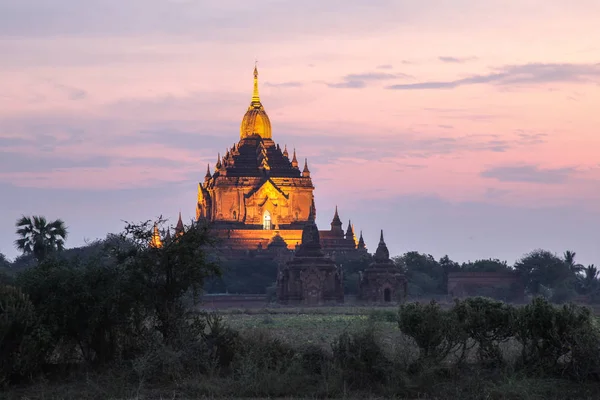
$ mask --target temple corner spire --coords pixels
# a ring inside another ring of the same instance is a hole
[[[305,157],[305,162],[303,171],[302,172],[302,176],[305,177],[310,177],[310,170],[308,169],[307,160]]]

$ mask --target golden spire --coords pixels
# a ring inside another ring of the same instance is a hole
[[[255,67],[253,72],[254,78],[254,86],[252,98],[252,103],[260,103],[260,100],[258,88],[258,78],[257,61],[255,61]]]
[[[256,64],[253,72],[254,78],[254,88],[251,102],[246,113],[243,118],[240,129],[240,138],[243,139],[252,136],[257,135],[264,139],[271,139],[271,125],[268,117],[260,100],[258,88],[258,72]]]
[[[154,248],[161,248],[162,246],[162,242],[160,236],[160,235],[157,224],[154,224],[152,237],[151,239],[150,246]]]

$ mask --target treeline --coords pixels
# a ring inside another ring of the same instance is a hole
[[[496,259],[484,259],[463,263],[458,263],[445,256],[437,260],[432,255],[411,251],[392,259],[404,270],[408,280],[408,292],[410,298],[447,295],[448,274],[452,272],[501,272],[512,271],[519,274],[528,294],[547,298],[556,303],[568,302],[578,296],[585,296],[590,303],[600,303],[600,272],[595,265],[584,266],[576,262],[576,252],[566,251],[560,256],[546,250],[538,249],[524,255],[512,265]],[[62,251],[67,233],[62,220],[49,222],[42,217],[24,217],[17,221],[17,246],[24,254],[11,263],[0,253],[0,282],[10,282],[17,272],[35,266],[38,259],[59,251],[64,258],[92,259],[100,257],[105,243],[115,235],[109,235],[106,240],[94,242],[86,246]],[[239,294],[258,293],[274,294],[278,266],[275,261],[252,255],[243,261],[220,259],[219,264],[222,272],[220,276],[207,278],[203,288],[207,293],[235,293]],[[343,265],[345,294],[356,294],[358,289],[358,273],[366,269],[372,261],[371,255],[354,256],[339,254],[335,256],[337,263]],[[472,294],[510,301],[514,295],[510,288],[482,288],[475,289]]]
[[[590,302],[600,303],[600,276],[598,268],[593,265],[584,266],[576,262],[576,253],[568,250],[561,256],[539,249],[526,254],[513,265],[496,259],[484,259],[463,263],[458,263],[445,256],[437,260],[433,256],[413,251],[393,258],[394,262],[404,270],[408,280],[408,292],[410,298],[447,295],[448,274],[454,272],[511,272],[518,273],[528,294],[545,297],[557,303],[562,303],[573,299],[577,296],[586,296]],[[210,279],[204,288],[210,293],[270,293],[274,290],[278,267],[277,262],[259,257],[251,257],[243,261],[229,260],[222,263],[223,276]],[[336,255],[336,263],[343,265],[345,294],[357,294],[359,272],[365,270],[372,261],[371,255],[364,255],[359,258],[349,255]],[[490,288],[480,287],[470,294],[495,298],[500,300],[509,301],[515,296],[511,288]]]

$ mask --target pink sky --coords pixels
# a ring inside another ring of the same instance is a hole
[[[379,229],[384,228],[393,255],[412,249],[441,256],[446,253],[460,261],[481,257],[496,257],[510,261],[538,246],[561,252],[571,247],[585,263],[600,263],[596,227],[600,219],[600,44],[600,3],[596,1],[422,1],[343,1],[318,2],[264,1],[257,5],[239,1],[204,2],[200,1],[132,0],[125,3],[114,0],[59,0],[43,7],[33,1],[7,0],[0,5],[0,170],[0,188],[7,203],[0,212],[0,251],[13,257],[14,221],[22,213],[64,218],[71,228],[70,246],[121,228],[123,219],[147,219],[162,213],[173,218],[180,209],[189,218],[193,217],[196,185],[216,155],[239,139],[239,123],[251,97],[253,59],[258,58],[261,97],[272,122],[274,140],[308,158],[316,189],[318,222],[324,229],[337,202],[344,218],[352,218],[373,249]],[[481,226],[499,224],[491,237]],[[421,197],[435,202],[417,201],[420,212],[410,202]],[[578,221],[572,231],[563,226]]]

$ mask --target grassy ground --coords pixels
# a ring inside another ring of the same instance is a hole
[[[395,321],[397,308],[339,307],[318,308],[283,308],[242,310],[238,309],[223,310],[219,312],[229,326],[242,332],[256,330],[265,331],[283,341],[296,345],[315,344],[330,350],[332,342],[344,332],[373,328],[390,356],[397,356],[400,351],[410,357],[406,350],[415,349],[410,340],[401,334]],[[176,399],[231,398],[235,397],[219,397],[219,393],[224,393],[222,389],[233,383],[229,380],[216,377],[176,381],[170,383],[136,382],[117,369],[98,372],[78,373],[58,383],[40,382],[0,394],[0,398],[20,400],[31,399]],[[426,397],[417,393],[409,398],[418,399],[505,399],[510,400],[599,399],[598,382],[578,383],[557,379],[535,379],[506,372],[496,376],[488,376],[483,372],[475,370],[470,374],[465,374],[463,380],[454,383],[451,379],[431,379],[430,385],[440,387],[434,391],[442,395],[435,397]],[[382,398],[371,397],[367,394],[342,398]]]

